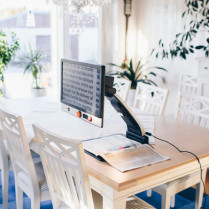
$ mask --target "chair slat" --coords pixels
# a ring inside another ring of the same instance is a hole
[[[181,98],[177,100],[178,102],[178,107],[176,115],[180,116],[179,117],[179,119],[191,124],[205,128],[209,128],[209,123],[208,125],[209,117],[209,98],[207,97],[194,95],[184,94],[182,93],[178,96]]]
[[[198,81],[197,83],[198,77],[199,76],[195,74],[185,73],[181,73],[180,76],[179,82],[178,91],[182,93],[195,94],[193,95],[197,94],[198,86]]]
[[[161,88],[145,84],[141,83],[138,83],[137,85],[134,103],[134,107],[137,108],[138,108],[142,111],[149,112],[157,115],[161,115],[163,112],[167,96],[169,90]]]

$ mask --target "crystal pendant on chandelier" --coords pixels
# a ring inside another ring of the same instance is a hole
[[[104,4],[111,3],[111,0],[52,0],[55,5],[62,6],[64,9],[64,16],[65,18],[69,18],[69,11],[70,13],[70,25],[72,26],[73,30],[76,34],[79,34],[86,29],[84,28],[93,21],[94,21],[96,17],[95,16],[92,11],[94,7],[100,7],[104,5]],[[50,0],[45,0],[48,1]]]
[[[83,7],[84,6],[91,6],[89,7],[96,6],[103,6],[105,4],[111,3],[111,0],[52,0],[55,5],[63,6],[72,5]],[[47,4],[50,0],[46,0]]]
[[[79,10],[81,11],[77,12],[76,11],[71,13],[70,18],[70,23],[72,30],[72,32],[79,35],[80,33],[85,31],[86,26],[92,22],[96,19],[94,15],[90,13],[87,14],[85,11]]]
[[[89,3],[90,1],[93,6],[95,5],[96,6],[103,6],[105,4],[111,3],[111,0],[89,0]]]
[[[68,0],[53,0],[53,2],[55,5],[62,6],[67,6],[68,4]],[[48,1],[50,0],[46,0]]]
[[[71,0],[69,7],[70,16],[69,20],[72,30],[72,32],[79,35],[80,33],[84,31],[86,26],[92,22],[95,18],[91,10],[91,7],[89,7],[89,2],[85,0]]]

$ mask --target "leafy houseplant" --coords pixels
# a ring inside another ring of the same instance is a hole
[[[10,33],[8,37],[1,29],[0,31],[0,81],[4,82],[4,77],[3,73],[14,55],[15,55],[15,53],[19,48],[19,43],[15,33],[13,32]],[[2,92],[1,93],[2,95]]]
[[[188,24],[184,25],[184,31],[177,34],[176,35],[174,40],[167,47],[163,42],[163,40],[159,40],[159,50],[153,49],[152,53],[155,53],[156,58],[160,57],[165,58],[169,58],[169,57],[173,58],[178,57],[178,56],[184,58],[182,59],[186,59],[189,54],[193,54],[197,50],[201,50],[205,53],[205,57],[209,57],[209,40],[208,35],[207,37],[204,44],[202,45],[197,45],[192,43],[192,41],[196,38],[198,34],[204,32],[207,34],[209,33],[209,0],[185,0],[185,4],[187,8],[183,13],[182,16],[183,19],[186,15],[190,15],[191,20]]]
[[[19,56],[19,61],[16,63],[22,66],[24,66],[24,73],[26,73],[27,72],[32,74],[33,80],[33,88],[36,89],[43,89],[40,85],[40,81],[41,73],[42,73],[44,69],[43,62],[43,58],[45,57],[44,53],[40,50],[33,50],[29,44],[29,50],[24,52],[20,58]]]
[[[158,75],[154,72],[150,70],[155,68],[159,70],[168,71],[164,68],[160,67],[147,67],[145,66],[149,63],[143,63],[141,58],[138,62],[136,69],[134,70],[133,66],[132,59],[131,59],[129,64],[124,62],[120,65],[112,64],[114,63],[109,63],[109,65],[118,67],[120,69],[116,72],[110,72],[109,75],[115,75],[118,77],[125,78],[131,81],[131,88],[134,89],[136,88],[137,84],[137,82],[142,82],[150,85],[154,85],[157,86],[157,84],[151,79],[151,75],[152,76],[156,77]],[[163,82],[165,82],[165,79],[162,77]]]

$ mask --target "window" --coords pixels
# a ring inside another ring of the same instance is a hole
[[[70,59],[77,60],[79,60],[78,53],[78,47],[79,49],[78,44],[78,39],[79,41],[78,35],[70,35],[70,47],[69,45],[70,49]]]
[[[44,59],[45,62],[50,62],[51,60],[51,36],[49,35],[37,35],[36,38],[36,49],[41,49],[46,56]]]
[[[76,30],[77,29],[74,24],[75,21],[73,13],[70,13],[69,22],[69,40],[70,48],[69,57],[70,59],[82,61],[92,63],[98,63],[99,59],[99,29],[98,25],[99,19],[98,9],[94,10],[96,11],[92,11],[91,18],[90,18],[86,15],[88,14],[87,12],[82,21],[87,22],[88,22],[83,29],[81,25],[83,24],[81,22],[79,26],[81,31],[78,35]],[[89,22],[88,19],[91,19]]]
[[[16,54],[15,59],[11,62],[7,68],[4,73],[7,96],[12,97],[17,97],[30,96],[31,94],[32,78],[31,74],[25,74],[23,77],[24,71],[24,67],[17,65],[18,57],[20,57],[25,51],[29,51],[29,46],[33,50],[39,49],[45,54],[44,63],[45,69],[43,75],[42,85],[47,87],[51,85],[50,80],[50,73],[52,70],[51,55],[52,57],[51,35],[52,37],[51,22],[51,10],[50,5],[46,5],[45,0],[36,0],[24,1],[8,0],[6,1],[0,0],[0,27],[5,33],[9,33],[11,31],[15,32],[20,44],[20,50]],[[32,14],[31,18],[29,21],[29,14]],[[31,25],[28,25],[28,21]]]
[[[93,10],[92,16],[92,20],[88,23],[83,31],[78,35],[75,31],[73,26],[75,22],[73,24],[73,13],[70,15],[68,27],[64,27],[63,20],[64,16],[60,9],[55,9],[55,5],[46,4],[45,0],[23,0],[19,1],[15,0],[0,0],[0,28],[7,33],[10,31],[14,31],[19,39],[20,49],[16,54],[16,58],[9,65],[4,74],[5,78],[5,84],[7,92],[7,96],[12,97],[20,97],[31,96],[32,75],[26,74],[24,76],[24,67],[19,66],[15,63],[24,51],[28,49],[30,44],[32,49],[41,49],[46,56],[44,60],[45,71],[44,74],[42,84],[47,87],[55,87],[50,92],[54,91],[56,88],[57,94],[59,91],[60,77],[59,73],[60,59],[64,58],[82,61],[92,63],[98,63],[99,61],[100,50],[99,37],[100,34],[98,25],[99,21],[98,12]],[[31,27],[27,27],[27,23],[33,24],[32,20],[28,21],[28,14],[34,15],[35,26]]]

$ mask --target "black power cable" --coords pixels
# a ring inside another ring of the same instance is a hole
[[[204,209],[206,205],[206,200],[207,202],[206,197],[206,190],[204,182],[202,176],[202,168],[199,158],[193,153],[189,151],[180,150],[180,149],[168,141],[161,139],[155,136],[151,133],[147,132],[145,132],[145,135],[150,136],[152,136],[157,139],[166,143],[167,143],[172,146],[180,152],[183,153],[188,153],[194,156],[197,160],[200,166],[200,173],[201,181],[203,185],[204,189],[204,197],[205,197],[204,201],[204,205],[200,207],[200,209]]]

